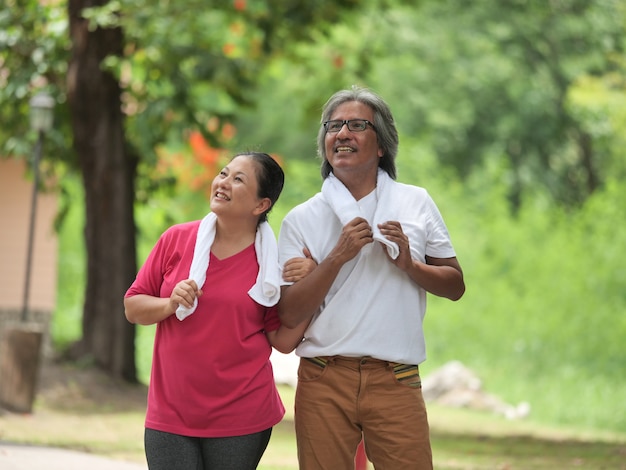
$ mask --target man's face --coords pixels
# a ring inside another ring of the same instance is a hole
[[[371,172],[376,173],[380,159],[383,153],[378,144],[376,131],[371,125],[367,125],[364,131],[351,131],[345,123],[338,132],[326,132],[325,142],[326,157],[336,176],[346,172],[360,172],[368,174]],[[373,110],[365,104],[355,101],[349,101],[338,106],[328,120],[352,120],[357,119],[366,120],[373,124],[374,116]]]

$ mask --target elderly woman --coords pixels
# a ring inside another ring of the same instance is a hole
[[[280,295],[280,274],[275,236],[266,220],[283,187],[284,175],[279,165],[267,154],[254,152],[236,155],[213,180],[210,203],[211,211],[204,219],[172,226],[162,235],[127,292],[124,301],[126,316],[130,322],[144,325],[157,324],[145,427],[145,449],[149,468],[153,470],[197,469],[243,470],[256,468],[268,444],[273,426],[283,418],[284,409],[275,385],[270,359],[271,346],[282,352],[290,352],[299,344],[306,324],[290,330],[280,324],[276,304]]]

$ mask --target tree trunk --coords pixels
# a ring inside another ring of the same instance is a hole
[[[581,164],[585,171],[586,183],[586,193],[583,198],[583,201],[585,199],[595,192],[599,184],[599,178],[595,170],[593,160],[594,160],[593,143],[593,139],[590,134],[582,130],[578,130],[578,138],[581,157]]]
[[[121,110],[121,89],[115,76],[103,68],[103,60],[108,56],[121,56],[123,52],[123,34],[120,28],[97,28],[90,31],[87,20],[81,17],[82,8],[105,5],[108,0],[70,0],[68,4],[72,50],[68,73],[68,97],[72,118],[74,144],[83,178],[86,216],[85,233],[87,260],[87,275],[81,339],[73,349],[74,355],[91,358],[97,366],[116,376],[132,382],[136,382],[135,352],[134,345],[135,329],[125,318],[123,308],[123,296],[136,274],[135,228],[133,208],[134,202],[134,184],[137,162],[127,148],[124,130],[124,116]]]

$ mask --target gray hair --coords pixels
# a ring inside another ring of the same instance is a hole
[[[368,106],[374,111],[374,123],[379,145],[383,152],[383,156],[379,159],[379,167],[387,173],[392,179],[396,180],[396,171],[395,160],[397,153],[399,139],[393,116],[389,107],[383,99],[371,90],[354,85],[348,90],[341,90],[332,95],[323,107],[320,127],[317,138],[317,153],[322,160],[321,173],[324,180],[331,173],[332,168],[327,158],[325,146],[325,139],[326,131],[322,123],[328,121],[339,105],[347,102],[356,101]]]

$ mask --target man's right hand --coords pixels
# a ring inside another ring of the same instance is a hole
[[[356,217],[343,227],[342,232],[336,245],[329,256],[333,256],[344,263],[354,258],[363,247],[368,244],[373,242],[373,232],[367,220],[361,217]]]

